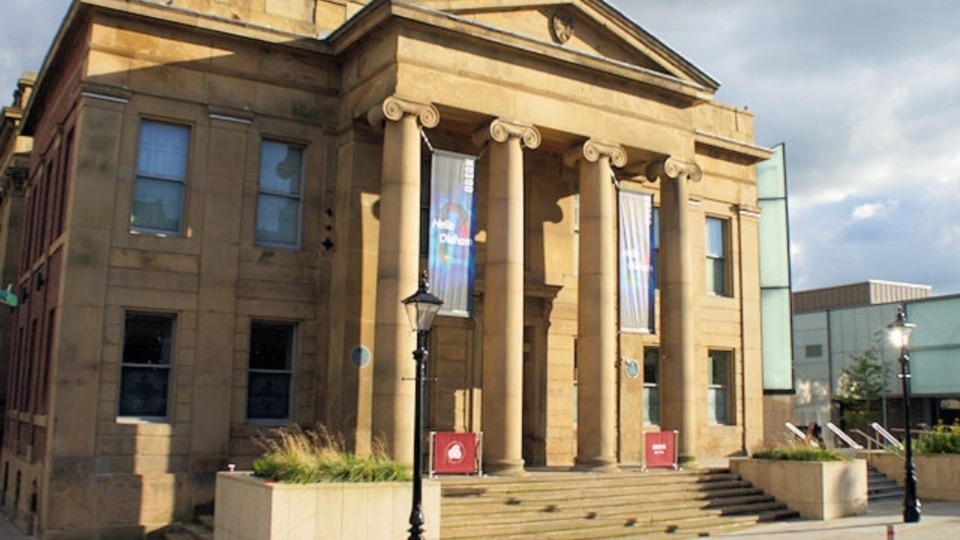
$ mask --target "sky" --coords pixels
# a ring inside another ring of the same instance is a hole
[[[611,0],[615,8],[722,84],[716,99],[730,105],[749,108],[755,115],[755,142],[761,146],[786,145],[793,287],[795,291],[875,279],[931,285],[935,295],[960,293],[960,41],[960,3],[955,0],[670,0]],[[38,71],[70,0],[5,0],[0,25],[0,105],[9,105],[16,80],[24,70]]]

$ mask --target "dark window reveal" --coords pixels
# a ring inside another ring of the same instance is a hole
[[[247,404],[247,419],[268,420],[279,420],[290,419],[290,410],[293,350],[294,340],[294,326],[289,324],[253,322],[251,328]]]

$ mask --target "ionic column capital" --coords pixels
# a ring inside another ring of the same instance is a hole
[[[413,101],[393,95],[386,98],[380,106],[372,108],[368,113],[367,118],[369,124],[374,127],[379,127],[384,120],[398,121],[407,116],[415,116],[422,127],[433,128],[439,124],[439,110],[431,104]]]
[[[623,147],[619,145],[604,142],[594,139],[589,139],[581,145],[575,146],[567,150],[564,155],[564,161],[567,166],[572,167],[579,161],[583,159],[589,162],[595,162],[604,157],[609,158],[611,165],[619,168],[627,164],[627,154]]]
[[[481,146],[490,140],[501,143],[505,143],[512,138],[520,139],[524,147],[531,149],[535,149],[539,147],[542,141],[541,133],[533,125],[510,121],[498,118],[492,121],[486,129],[482,129],[473,135],[473,141],[477,146]]]
[[[666,178],[699,182],[702,178],[702,170],[696,163],[682,161],[671,157],[666,159],[649,164],[646,169],[646,176],[648,180],[654,182],[662,178]]]

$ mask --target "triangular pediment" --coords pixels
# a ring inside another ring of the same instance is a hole
[[[714,91],[720,86],[717,82],[611,6],[600,0],[418,0],[416,4],[519,36],[553,44],[557,47],[636,67],[700,86],[709,91]]]

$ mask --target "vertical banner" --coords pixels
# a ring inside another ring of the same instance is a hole
[[[652,277],[653,265],[651,253],[652,195],[630,191],[619,191],[619,230],[620,328],[622,332],[652,333],[653,315],[653,291],[654,285]]]
[[[471,302],[474,274],[474,194],[476,157],[442,151],[434,151],[432,158],[428,260],[431,292],[444,301],[439,314],[463,317],[470,317]]]

